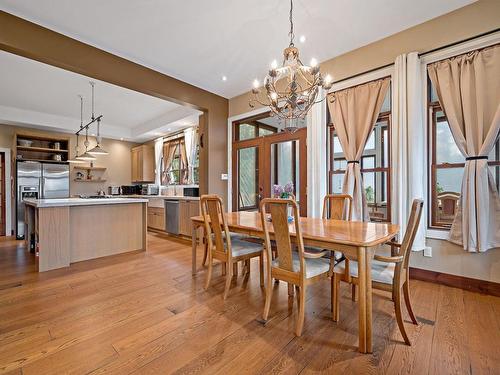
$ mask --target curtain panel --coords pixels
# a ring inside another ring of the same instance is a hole
[[[186,152],[187,164],[188,168],[187,175],[187,184],[194,184],[194,163],[196,159],[197,153],[198,139],[198,135],[197,128],[189,128],[184,131],[184,135]]]
[[[162,178],[161,180],[162,173],[163,151],[163,142],[164,142],[163,138],[159,138],[157,139],[156,139],[154,144],[155,162],[155,184],[159,186],[160,184],[161,186]]]
[[[163,143],[163,167],[162,180],[162,184],[165,185],[169,184],[169,181],[168,174],[172,166],[173,159],[174,159],[177,142],[167,142],[169,141]]]
[[[391,128],[392,135],[391,148],[391,159],[392,163],[391,178],[393,186],[392,192],[393,222],[399,224],[401,236],[405,233],[413,199],[424,199],[426,186],[425,181],[425,159],[423,151],[426,147],[425,136],[425,129],[422,109],[424,105],[422,101],[423,83],[421,69],[421,63],[417,52],[412,52],[398,56],[395,61],[394,79],[392,87],[393,106],[392,104],[393,121]],[[421,215],[421,220],[414,241],[412,250],[419,251],[425,249],[425,215]]]
[[[180,150],[180,162],[181,160],[180,169],[180,173],[179,180],[181,184],[187,184],[188,182],[188,161],[186,151],[186,146],[185,141],[186,140],[182,139],[179,144]]]
[[[390,77],[385,78],[329,94],[328,99],[328,106],[332,120],[345,156],[347,160],[347,165],[343,183],[343,193],[351,195],[353,199],[352,206],[352,220],[370,221],[361,172],[360,162],[366,142],[376,122],[388,88],[390,83]]]
[[[500,200],[493,176],[487,165],[487,157],[493,148],[500,131],[500,44],[495,46],[475,51],[428,65],[429,76],[436,89],[439,101],[445,113],[454,139],[460,151],[466,159],[459,203],[459,207],[450,231],[449,240],[460,245],[468,252],[483,252],[496,247],[500,247]]]

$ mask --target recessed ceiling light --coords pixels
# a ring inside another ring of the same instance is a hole
[[[222,77],[222,81],[227,81],[227,77],[225,75],[223,76]]]
[[[167,131],[171,131],[171,128],[168,128]]]
[[[299,39],[299,40],[301,43],[305,43],[306,39],[306,36],[305,35],[301,35]]]
[[[91,136],[95,136],[95,133],[92,133]]]
[[[123,141],[125,139],[122,137],[121,136],[120,141]]]

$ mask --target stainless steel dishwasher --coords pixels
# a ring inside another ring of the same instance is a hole
[[[167,233],[178,235],[179,233],[179,200],[165,200],[165,228]]]

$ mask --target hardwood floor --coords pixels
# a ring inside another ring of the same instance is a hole
[[[257,261],[252,262],[252,274],[245,279],[240,274],[226,301],[222,299],[224,280],[219,266],[215,266],[212,286],[207,292],[203,288],[205,272],[201,271],[194,279],[191,275],[190,242],[166,239],[162,235],[149,233],[149,251],[109,257],[75,264],[69,268],[39,274],[35,272],[34,259],[20,242],[9,239],[0,240],[0,374],[122,374],[213,373],[223,374],[248,373],[302,373],[465,374],[500,374],[500,298],[470,292],[420,281],[412,281],[411,288],[414,309],[420,324],[417,328],[411,324],[405,310],[405,322],[413,347],[404,345],[394,318],[393,305],[387,294],[376,293],[373,302],[374,354],[365,356],[357,352],[357,304],[351,301],[349,285],[342,285],[340,322],[336,324],[331,320],[329,281],[308,288],[305,326],[301,338],[295,337],[296,299],[292,310],[289,305],[286,284],[275,285],[269,323],[265,327],[255,320],[261,316],[264,298],[259,282]]]

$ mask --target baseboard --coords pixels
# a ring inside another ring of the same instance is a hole
[[[466,290],[500,297],[500,283],[493,282],[465,277],[428,270],[410,267],[410,278],[418,280],[426,281]]]

